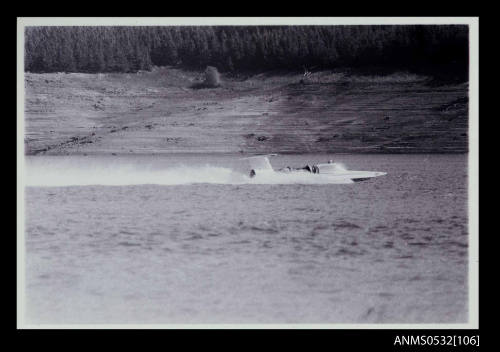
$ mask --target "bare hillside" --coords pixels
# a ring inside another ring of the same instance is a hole
[[[328,72],[316,72],[302,82],[299,74],[264,74],[245,77],[222,77],[223,86],[213,89],[193,89],[203,78],[201,74],[172,68],[157,68],[152,71],[133,74],[26,74],[25,127],[25,154],[68,154],[214,152],[242,153],[269,152],[294,153],[313,152],[444,153],[467,152],[468,108],[468,84],[436,85],[425,77],[403,74],[395,74],[383,77],[357,76]]]

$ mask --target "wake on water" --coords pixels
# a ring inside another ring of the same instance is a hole
[[[26,186],[42,186],[47,187],[70,186],[105,185],[115,186],[152,184],[159,185],[221,184],[237,185],[248,184],[324,184],[335,183],[339,184],[352,183],[351,179],[331,179],[305,173],[293,174],[272,173],[259,175],[259,177],[250,178],[249,174],[234,170],[230,168],[210,165],[198,166],[181,165],[161,168],[154,168],[135,165],[133,163],[127,164],[100,164],[91,166],[73,163],[38,163],[26,163],[25,182]]]

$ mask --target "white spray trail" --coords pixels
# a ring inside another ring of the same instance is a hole
[[[25,178],[27,186],[41,186],[46,187],[69,186],[105,185],[114,186],[151,184],[160,185],[218,184],[231,184],[235,185],[250,184],[316,184],[339,183],[351,183],[351,179],[334,179],[306,173],[292,174],[271,173],[259,175],[259,177],[250,178],[248,174],[236,171],[230,168],[209,165],[199,166],[188,166],[182,165],[156,169],[150,167],[131,164],[109,164],[87,165],[71,163],[33,163],[26,166]]]

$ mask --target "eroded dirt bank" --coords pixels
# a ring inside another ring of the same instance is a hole
[[[189,88],[201,79],[200,74],[172,68],[157,68],[151,72],[142,72],[135,74],[25,74],[25,154],[90,154],[206,152],[251,153],[273,152],[284,153],[323,152],[376,153],[434,153],[467,152],[468,130],[468,84],[440,85],[433,84],[425,77],[402,74],[381,77],[355,76],[321,71],[311,75],[304,84],[300,83],[301,75],[259,75],[239,78],[223,77],[223,86],[215,89],[195,89]]]

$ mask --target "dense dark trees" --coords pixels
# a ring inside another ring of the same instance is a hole
[[[448,25],[413,25],[409,26],[241,26],[199,27],[191,26],[175,27],[171,26],[157,27],[27,27],[25,34],[25,70],[32,72],[131,72],[150,69],[152,65],[176,65],[200,70],[208,65],[214,66],[223,71],[281,69],[299,70],[305,67],[328,68],[349,67],[353,68],[386,67],[411,70],[449,65],[466,71],[468,60],[468,26]]]

